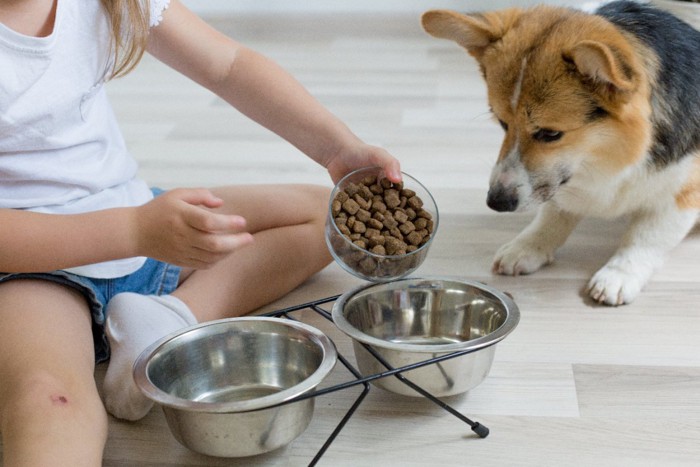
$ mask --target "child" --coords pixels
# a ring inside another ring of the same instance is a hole
[[[331,261],[322,238],[329,190],[313,186],[251,186],[153,191],[136,176],[136,165],[125,148],[103,89],[104,81],[131,71],[144,50],[212,91],[252,119],[280,135],[327,169],[334,182],[356,167],[382,165],[391,181],[400,181],[399,162],[382,149],[365,144],[274,63],[210,28],[177,0],[80,0],[16,0],[0,4],[0,272],[0,337],[0,416],[5,466],[62,465],[100,465],[106,437],[107,417],[94,380],[94,364],[111,356],[104,387],[106,408],[117,417],[139,419],[151,408],[132,383],[131,366],[142,349],[169,332],[200,321],[245,314],[287,293]]]

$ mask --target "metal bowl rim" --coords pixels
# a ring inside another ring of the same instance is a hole
[[[456,277],[442,276],[438,277],[410,277],[382,283],[360,285],[340,296],[334,303],[331,313],[335,325],[343,332],[356,341],[380,348],[402,352],[421,353],[447,353],[470,350],[474,351],[491,346],[499,342],[512,332],[519,322],[520,316],[519,308],[509,296],[494,288],[480,282]],[[347,320],[343,312],[347,302],[360,292],[377,287],[386,287],[391,284],[397,284],[401,282],[423,282],[426,281],[435,281],[456,282],[485,291],[497,298],[504,306],[506,313],[506,319],[497,329],[486,335],[478,338],[456,343],[424,345],[397,343],[377,338],[364,333],[358,329]]]
[[[279,405],[312,390],[321,383],[334,367],[337,361],[337,349],[331,339],[321,331],[309,325],[294,320],[274,317],[241,317],[220,319],[194,325],[169,334],[151,345],[142,352],[134,363],[133,376],[137,386],[150,399],[166,407],[193,412],[222,413],[238,413],[255,411]],[[291,387],[270,395],[248,400],[227,402],[203,402],[177,397],[161,389],[152,382],[148,375],[148,371],[151,361],[155,355],[171,342],[188,334],[207,327],[224,325],[245,321],[272,322],[304,331],[321,348],[323,356],[320,365],[312,374],[301,382]]]
[[[414,183],[421,187],[428,195],[434,209],[433,218],[433,231],[428,241],[419,248],[409,253],[398,255],[381,255],[362,248],[349,241],[339,229],[335,222],[330,222],[332,207],[332,203],[339,186],[346,180],[353,177],[362,172],[383,172],[382,167],[366,167],[354,171],[344,176],[333,188],[328,205],[328,222],[337,235],[341,236],[345,242],[351,249],[356,250],[370,257],[377,259],[403,259],[418,254],[430,246],[438,230],[439,222],[439,211],[435,200],[430,191],[419,181],[414,177],[404,172],[401,172],[402,176],[409,179]],[[326,236],[326,243],[335,258],[334,249],[328,236]],[[351,273],[356,274],[351,269]],[[343,264],[341,260],[338,260]]]

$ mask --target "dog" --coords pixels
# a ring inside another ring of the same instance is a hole
[[[555,253],[583,217],[628,218],[631,223],[614,255],[590,279],[586,292],[598,303],[615,306],[633,301],[672,248],[679,244],[695,224],[700,206],[700,33],[671,14],[633,1],[617,1],[605,4],[592,13],[561,7],[543,6],[470,14],[446,10],[429,10],[420,18],[424,29],[432,36],[456,42],[475,58],[486,83],[490,111],[506,133],[490,178],[487,205],[498,212],[519,212],[535,206],[539,209],[533,220],[517,237],[500,248],[494,258],[493,271],[505,275],[529,274],[552,262]]]

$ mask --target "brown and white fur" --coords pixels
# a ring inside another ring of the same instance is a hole
[[[463,14],[446,10],[428,11],[421,20],[430,35],[455,41],[469,52],[478,62],[488,88],[488,100],[493,113],[505,130],[505,138],[492,173],[487,204],[496,211],[520,211],[539,206],[535,219],[515,239],[501,247],[494,258],[494,272],[509,275],[529,274],[554,260],[554,255],[584,215],[608,218],[627,216],[631,223],[615,254],[589,281],[587,290],[594,300],[613,306],[632,302],[668,253],[683,239],[696,222],[700,200],[700,33],[670,15],[634,2],[612,2],[594,14],[563,8],[541,6],[526,10],[512,9],[476,14]]]

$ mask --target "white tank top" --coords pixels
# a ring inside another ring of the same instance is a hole
[[[137,177],[137,164],[128,152],[104,88],[111,66],[109,20],[99,0],[58,0],[54,30],[48,37],[31,37],[20,34],[0,23],[0,208],[23,209],[45,213],[72,214],[117,207],[142,205],[153,198],[147,183]],[[137,257],[78,267],[69,270],[82,275],[101,278],[118,277],[131,273],[142,265],[146,258]],[[151,26],[157,25],[169,0],[151,0]]]

